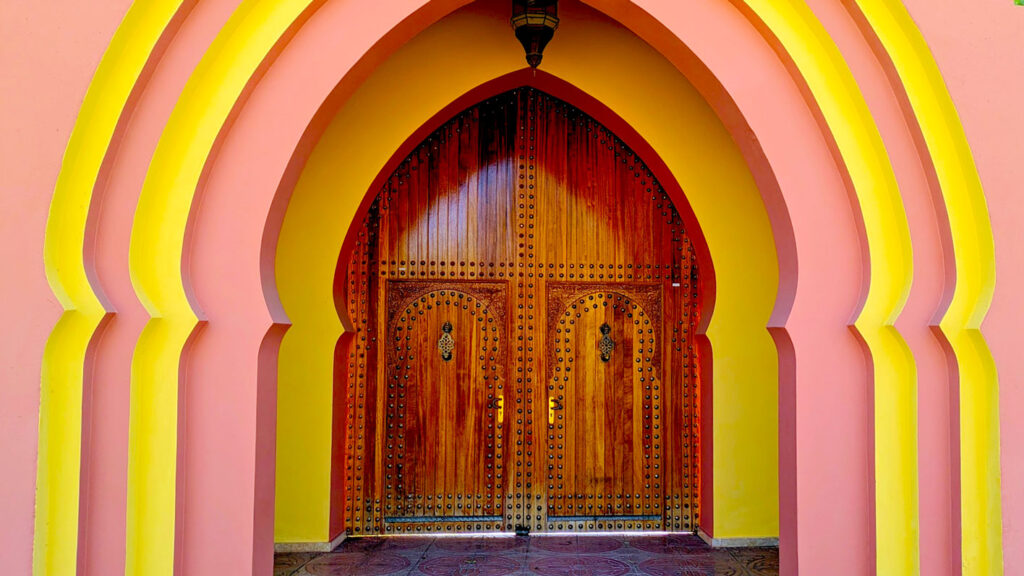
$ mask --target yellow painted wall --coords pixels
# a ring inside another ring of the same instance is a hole
[[[217,138],[246,85],[271,48],[307,6],[307,0],[243,0],[193,71],[160,137],[139,196],[129,247],[129,267],[134,291],[151,316],[137,341],[132,360],[131,374],[127,508],[126,574],[130,576],[172,576],[175,568],[175,525],[178,509],[179,368],[184,349],[199,320],[186,293],[182,275],[184,240],[193,198]]]
[[[999,384],[995,363],[981,332],[981,324],[991,304],[995,283],[995,260],[992,229],[981,181],[955,107],[928,47],[902,4],[891,0],[857,0],[857,5],[887,52],[892,64],[899,74],[934,166],[950,225],[956,273],[953,298],[939,325],[956,357],[960,388],[960,434],[961,462],[974,464],[961,467],[961,514],[963,574],[968,576],[999,573],[1003,563],[999,452],[1000,453],[998,396]]]
[[[48,340],[43,357],[41,380],[39,443],[33,566],[34,574],[73,574],[77,566],[78,550],[84,380],[89,346],[109,308],[90,280],[83,255],[86,242],[86,224],[96,182],[121,115],[148,62],[150,54],[181,5],[180,0],[157,0],[143,5],[133,4],[123,19],[102,58],[81,107],[62,162],[47,221],[44,254],[48,282],[65,310]]]
[[[710,107],[670,63],[632,34],[581,5],[566,2],[562,7],[562,25],[548,50],[542,68],[593,95],[631,124],[657,151],[687,194],[711,250],[717,281],[716,309],[708,333],[714,352],[714,510],[716,538],[778,536],[777,359],[774,344],[765,329],[775,298],[778,282],[777,262],[769,221],[759,193],[739,151]],[[358,205],[379,171],[402,142],[435,113],[472,88],[524,66],[522,50],[508,28],[505,2],[486,1],[454,13],[415,38],[376,70],[336,116],[314,151],[297,184],[282,228],[277,255],[277,278],[281,299],[293,324],[281,345],[278,395],[277,496],[275,538],[279,543],[328,540],[331,442],[333,349],[342,329],[335,313],[332,286],[337,256]]]
[[[920,573],[917,444],[917,377],[913,354],[894,325],[909,295],[912,277],[912,254],[909,227],[893,169],[880,134],[866,102],[840,50],[806,3],[796,0],[744,0],[749,8],[771,31],[799,73],[828,127],[858,201],[870,258],[869,271],[870,285],[854,326],[868,348],[872,364],[874,396],[874,483],[876,532],[884,537],[877,538],[876,570],[879,575],[909,575]]]
[[[709,108],[671,66],[627,32],[563,0],[564,21],[543,68],[579,86],[611,106],[655,146],[687,192],[707,236],[718,274],[718,308],[709,333],[715,350],[715,507],[717,537],[774,535],[777,531],[774,351],[762,328],[778,281],[767,218],[739,154]],[[413,41],[382,66],[337,116],[300,182],[283,236],[279,258],[282,297],[296,324],[282,347],[278,529],[279,540],[326,540],[330,466],[331,352],[340,330],[329,294],[334,260],[359,198],[393,149],[424,120],[470,87],[522,66],[522,56],[505,23],[506,2],[486,0],[481,5],[452,16]],[[133,451],[129,514],[138,525],[129,536],[129,555],[140,558],[136,571],[170,567],[171,542],[145,534],[167,532],[174,498],[168,479],[173,472],[174,407],[160,393],[173,396],[177,385],[168,377],[195,319],[180,288],[180,245],[191,195],[215,138],[252,72],[288,24],[309,4],[308,0],[246,0],[195,72],[151,166],[132,249],[133,280],[152,317],[137,351],[132,385],[151,395],[133,394]],[[862,206],[871,255],[872,292],[856,325],[873,350],[879,438],[889,440],[877,455],[878,523],[900,534],[879,544],[879,572],[916,573],[915,392],[912,359],[893,326],[909,287],[911,264],[902,208],[882,144],[843,58],[802,1],[744,0],[752,13],[770,28],[807,83],[839,147]],[[37,570],[58,572],[74,560],[77,468],[81,355],[106,310],[82,268],[81,248],[91,188],[119,112],[165,22],[181,2],[155,0],[131,11],[100,66],[68,147],[47,225],[47,276],[66,313],[53,332],[44,358],[36,540]],[[991,233],[980,182],[953,106],[925,44],[901,5],[889,0],[857,0],[897,68],[935,164],[952,229],[958,288],[941,326],[957,356],[961,386],[962,460],[983,463],[963,470],[964,572],[986,574],[1001,564],[996,370],[979,328],[991,300],[994,278]],[[966,534],[979,525],[986,527],[982,534]]]

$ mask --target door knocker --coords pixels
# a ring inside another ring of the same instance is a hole
[[[444,361],[448,361],[452,360],[455,343],[452,333],[453,328],[450,322],[446,321],[442,327],[442,334],[438,342],[438,346],[441,356]]]
[[[604,362],[608,362],[615,347],[615,342],[608,336],[611,331],[611,328],[606,322],[599,327],[602,336],[598,344],[598,348],[601,354],[601,360]]]

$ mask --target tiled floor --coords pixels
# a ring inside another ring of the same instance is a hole
[[[659,576],[778,576],[778,553],[776,548],[711,549],[694,535],[673,535],[664,536],[545,535],[526,537],[438,537],[355,538],[344,541],[334,552],[278,554],[275,559],[275,576],[500,576],[517,575],[562,576],[617,576],[636,575]]]

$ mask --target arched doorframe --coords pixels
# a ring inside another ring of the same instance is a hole
[[[640,27],[643,27],[644,18],[648,17],[656,22],[672,20],[668,9],[657,6],[653,3],[649,3],[648,7],[651,11],[651,15],[642,14],[641,16],[637,16],[638,13],[642,13],[644,9],[627,3],[598,2],[597,0],[593,0],[593,5],[601,7],[610,13],[614,13],[619,20],[628,25]],[[396,27],[400,27],[407,32],[410,30],[423,23],[423,21],[418,22],[408,22],[403,19],[410,14],[417,11],[422,7],[428,7],[426,11],[431,13],[425,16],[425,19],[428,20],[438,13],[442,14],[446,11],[461,3],[458,2],[443,2],[439,1],[425,4],[419,4],[409,7],[403,6],[395,10],[402,11],[395,19]],[[273,296],[266,298],[266,302],[260,302],[261,306],[257,309],[250,309],[249,312],[251,312],[254,318],[259,317],[255,320],[252,320],[252,323],[258,325],[262,335],[268,324],[276,321],[281,324],[286,324],[287,321],[283,314],[279,314],[280,308],[274,308]],[[660,40],[667,38],[671,38],[670,43],[675,41],[674,38],[681,38],[686,35],[678,32],[677,28],[675,33],[670,31],[667,28],[663,29],[655,27],[655,29],[648,28],[645,34],[641,34],[645,39],[653,45],[658,44],[662,50],[666,44]],[[321,6],[321,3],[314,3],[308,11],[303,12],[301,20],[294,27],[298,28],[305,22],[305,18]],[[773,320],[773,326],[775,326],[775,333],[786,335],[785,329],[781,328],[785,323],[779,323]],[[256,238],[251,233],[252,229],[248,228],[245,230],[251,234],[248,236],[249,250],[257,242],[252,238]],[[272,270],[273,266],[272,262],[264,267],[264,271],[271,270],[269,275],[264,274],[264,280],[268,277],[273,278]],[[794,218],[799,220],[801,217],[798,213],[800,206],[798,202],[794,202],[793,206],[795,215]],[[191,294],[192,288],[189,284],[190,280],[184,277],[183,282],[186,286],[185,292]],[[794,502],[790,502],[783,506],[786,510],[792,508],[793,515],[796,515]],[[268,320],[266,317],[266,311],[263,304],[266,304],[271,310],[271,314],[272,318]],[[287,149],[285,153],[290,153],[294,150],[288,147],[295,143],[293,142],[288,142],[283,146]],[[791,280],[795,283],[795,267],[792,276],[784,275],[787,281]],[[792,379],[790,374],[783,370],[784,378],[791,382]],[[241,102],[237,105],[239,111],[246,107],[247,103]],[[791,439],[795,444],[795,432],[789,430],[786,434],[791,434]],[[80,251],[73,254],[73,259],[80,259]],[[271,334],[281,329],[277,326],[270,329]],[[820,498],[812,499],[812,504],[820,504]],[[781,344],[779,346],[780,350],[786,348],[790,350],[790,355],[792,355],[791,346],[787,348]],[[270,194],[264,194],[260,197],[263,201],[270,196]],[[720,31],[714,27],[708,27],[717,34]],[[224,127],[225,133],[230,132],[230,128]],[[820,285],[812,283],[812,287],[820,287]],[[261,374],[264,368],[261,364],[261,366],[259,370]],[[752,17],[747,16],[752,20],[756,20],[756,16]],[[259,109],[259,106],[255,106],[250,110]],[[417,13],[417,18],[423,16],[423,14]],[[287,40],[278,46],[282,48]],[[757,135],[762,136],[765,134],[759,132]],[[795,446],[790,446],[794,451],[796,450]],[[289,29],[289,39],[290,33],[295,30]],[[177,265],[179,262],[173,262],[173,265]],[[187,194],[191,194],[191,190],[188,190]],[[790,454],[793,458],[795,458],[795,454]],[[318,93],[314,98],[321,96]],[[247,372],[246,375],[251,375],[251,372]],[[175,278],[174,283],[180,279]],[[280,149],[275,153],[280,154]],[[780,251],[780,254],[784,254],[784,251]],[[189,323],[193,319],[187,319]],[[724,2],[721,4],[728,4],[728,2]],[[713,66],[708,66],[711,68],[717,68]],[[371,44],[374,40],[371,37]],[[180,352],[179,349],[173,352]],[[795,531],[795,524],[792,529]],[[265,260],[262,264],[267,264]],[[362,47],[357,48],[361,51]],[[87,262],[86,267],[90,266]],[[668,50],[665,55],[668,56]],[[269,61],[267,66],[270,67]],[[802,461],[806,462],[807,458]],[[250,192],[246,189],[246,193]],[[299,123],[303,122],[300,119]],[[266,193],[266,190],[261,191]],[[274,225],[271,222],[271,227]],[[253,515],[249,514],[250,518]],[[736,4],[740,4],[738,1]],[[766,34],[768,37],[770,34]],[[678,57],[678,53],[675,55]],[[795,257],[795,253],[792,255]],[[751,123],[756,123],[756,121]]]
[[[264,386],[272,386],[273,359],[283,331],[288,322],[276,294],[274,267],[275,248],[281,221],[292,188],[304,162],[323,124],[317,125],[317,119],[313,118],[298,129],[306,134],[293,142],[291,131],[281,144],[261,152],[273,157],[271,171],[280,167],[281,173],[267,177],[264,173],[257,178],[258,192],[248,197],[250,201],[266,202],[270,216],[259,223],[259,235],[262,239],[260,254],[255,258],[261,271],[262,300],[258,306],[250,300],[238,304],[238,293],[231,294],[232,302],[246,309],[250,314],[244,319],[244,329],[235,328],[238,332],[251,334],[254,328],[262,332],[272,325],[260,344],[260,362],[258,368],[247,367],[246,377],[251,376],[260,383],[260,391],[252,394],[263,396]],[[704,65],[682,44],[682,40],[673,34],[665,35],[660,23],[655,20],[654,30],[649,28],[640,36],[650,42],[683,71],[701,76],[695,82],[720,114],[726,118],[726,124],[734,134],[737,142],[746,154],[748,162],[753,168],[763,195],[774,200],[767,203],[776,232],[776,239],[783,271],[783,281],[776,315],[771,322],[775,326],[784,326],[795,289],[795,243],[789,217],[781,198],[780,187],[757,141],[749,137],[755,132],[747,123],[728,91],[723,88]],[[256,85],[252,98],[245,101],[233,116],[237,120],[224,135],[217,162],[210,165],[209,177],[204,183],[201,194],[222,194],[230,196],[238,193],[224,190],[224,168],[232,166],[242,166],[263,165],[261,160],[250,154],[238,154],[246,148],[232,141],[234,134],[250,133],[256,126],[256,134],[261,133],[259,120],[253,121],[253,117],[260,118],[260,110],[269,103],[272,111],[281,101],[280,96],[273,96],[275,90],[281,88],[280,78],[294,72],[296,67],[283,66],[275,71],[276,66],[269,66],[261,82]],[[402,25],[393,30],[389,28],[387,46],[375,46],[370,54],[365,54],[370,65],[391,47],[417,32],[420,25],[426,26],[431,19],[439,17],[457,3],[433,2],[422,12],[417,12],[415,19],[402,20]],[[324,115],[318,120],[323,123],[361,80],[366,67],[361,65],[355,72],[332,77],[336,91],[324,99],[322,94],[313,95],[316,105]],[[199,284],[193,285],[194,279],[203,276],[209,268],[221,263],[217,256],[209,252],[213,245],[192,245],[186,242],[190,246],[186,253],[187,269],[193,272],[192,277],[184,279],[185,290],[190,296]],[[266,534],[266,504],[262,501],[256,505],[258,514],[248,516],[257,523],[254,554],[261,556],[266,553],[269,539]],[[218,244],[221,253],[236,255],[245,252],[247,260],[252,258],[253,238],[254,231],[251,221],[245,220],[243,231],[230,241],[240,243],[239,250],[225,249],[222,244]],[[238,349],[238,340],[218,335],[219,340],[211,339],[207,333],[185,352],[191,356],[197,349],[216,350],[225,347]],[[196,221],[227,221],[238,215],[231,213],[227,214],[206,204],[199,217],[193,219],[190,227],[199,226]],[[263,405],[260,400],[261,413],[253,440],[257,446],[257,451],[263,453],[266,448],[266,438]],[[257,465],[257,487],[266,485],[266,468]],[[239,179],[230,183],[232,191],[244,188],[249,195],[254,189],[239,185]],[[643,15],[639,24],[635,13],[628,19],[634,25],[643,26],[642,18],[653,19],[648,15]],[[299,57],[300,68],[310,70],[308,63]],[[207,293],[207,297],[194,300],[208,302],[217,299]],[[806,110],[800,111],[803,101],[797,98],[800,103],[796,115],[806,114]],[[195,521],[201,523],[205,519],[200,511]],[[314,41],[312,47],[322,51],[322,45]],[[747,98],[751,97],[749,86],[746,91],[740,90]],[[331,69],[326,69],[319,74],[335,74]],[[781,166],[773,166],[781,173],[785,173]],[[305,120],[291,123],[293,128]],[[304,49],[308,50],[311,45],[305,42]],[[771,135],[758,133],[759,138]],[[200,290],[205,291],[209,288],[201,285]],[[197,379],[204,381],[209,375]],[[296,59],[288,58],[293,65]],[[273,112],[264,118],[274,117]],[[249,298],[251,292],[246,292],[245,297]],[[821,136],[815,128],[814,135]],[[334,11],[333,16],[337,16],[340,12]],[[792,80],[787,77],[783,84]],[[670,45],[666,48],[666,37]],[[306,86],[300,82],[295,86]],[[780,128],[776,126],[766,132]],[[762,95],[755,95],[754,101]],[[776,331],[785,332],[782,327]],[[662,41],[655,42],[656,36]],[[784,231],[780,236],[779,227]],[[748,98],[746,105],[752,104]],[[328,36],[337,34],[331,31]],[[271,415],[270,420],[271,428],[273,420]],[[792,509],[795,515],[795,502]],[[267,186],[274,187],[272,192]]]
[[[714,312],[715,292],[715,276],[712,256],[699,222],[681,186],[656,150],[627,122],[606,105],[572,84],[547,72],[522,69],[484,83],[458,97],[415,130],[395,151],[364,194],[352,222],[362,222],[382,187],[402,162],[424,139],[459,113],[489,98],[519,87],[536,88],[577,108],[605,126],[642,159],[670,198],[680,215],[695,250],[699,272],[699,308],[701,315],[696,334],[696,346],[701,360],[699,374],[701,403],[700,424],[702,434],[699,439],[701,467],[699,502],[702,510],[711,504],[711,487],[713,483],[713,436],[711,432],[713,391],[713,353],[707,330]],[[334,392],[334,413],[332,427],[332,459],[343,456],[347,418],[345,410],[348,362],[344,355],[348,342],[355,334],[346,303],[348,299],[346,276],[348,263],[360,232],[359,226],[353,224],[348,231],[338,257],[334,280],[335,308],[345,332],[340,336],[335,349]],[[332,534],[341,530],[344,499],[341,474],[332,474],[330,523]]]
[[[680,40],[671,36],[678,44],[676,48],[684,53],[683,62],[678,59],[669,59],[697,85],[733,135],[754,175],[771,218],[771,224],[775,239],[780,269],[780,285],[775,307],[768,330],[776,340],[783,339],[782,344],[778,345],[780,365],[787,363],[792,350],[785,325],[795,297],[796,281],[796,258],[795,241],[788,210],[775,174],[778,168],[773,168],[761,147],[762,145],[726,90]],[[264,236],[264,256],[272,258],[275,252],[276,236],[288,197],[306,160],[326,125],[355,88],[343,81],[324,101],[293,154],[284,178],[279,185],[275,203],[277,214],[272,210]],[[263,266],[265,271],[264,291],[272,310],[279,310],[283,318],[275,287],[270,282],[273,278],[273,263],[269,262]],[[828,152],[824,155],[830,159],[827,165],[818,166],[818,172],[836,169]],[[712,314],[706,314],[701,326],[702,342],[706,345],[704,334]],[[614,132],[618,130],[613,121],[607,124]],[[708,474],[713,468],[707,464],[703,470]],[[704,404],[704,409],[710,411],[711,402]],[[647,159],[641,146],[636,149]],[[590,114],[585,104],[579,107]],[[563,97],[555,88],[553,95]],[[667,178],[667,182],[675,182],[675,178]],[[344,312],[338,315],[345,322]],[[709,497],[708,492],[702,492],[703,497]],[[514,87],[515,82],[510,82],[508,88]],[[579,105],[569,96],[569,101]],[[365,213],[365,204],[360,213]],[[650,19],[648,14],[641,18]],[[389,173],[386,168],[381,174]],[[786,81],[792,81],[787,74]],[[710,464],[710,457],[704,460]]]

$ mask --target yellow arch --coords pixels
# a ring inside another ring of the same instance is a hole
[[[49,285],[65,310],[51,333],[44,350],[41,379],[39,451],[37,473],[33,568],[35,574],[73,574],[77,563],[83,384],[87,348],[109,309],[90,280],[84,259],[86,230],[89,209],[98,175],[124,110],[156,44],[181,6],[181,0],[152,0],[133,3],[117,29],[91,81],[69,140],[50,206],[44,241],[44,262]]]
[[[133,369],[133,393],[177,386],[154,369],[151,360],[176,369],[182,343],[197,322],[180,287],[180,244],[193,188],[185,183],[196,179],[216,134],[255,67],[308,2],[272,2],[253,0],[243,3],[197,69],[175,111],[188,128],[170,122],[150,173],[175,177],[162,183],[149,176],[139,219],[132,238],[132,277],[153,318],[139,342]],[[818,99],[846,162],[861,201],[871,252],[871,289],[856,325],[875,354],[876,388],[886,394],[879,407],[914,422],[914,385],[912,358],[891,326],[906,296],[911,268],[907,230],[895,185],[866,108],[838,51],[805,6],[781,0],[750,0],[749,7],[779,36],[815,95],[832,94],[838,101]],[[64,445],[65,426],[52,426],[64,416],[81,419],[80,408],[64,392],[81,389],[81,370],[64,373],[58,366],[76,366],[104,310],[78,263],[84,227],[56,225],[81,218],[67,207],[78,201],[87,206],[88,196],[62,193],[58,182],[47,230],[47,270],[51,285],[67,311],[51,336],[44,361],[40,448],[40,500],[68,497],[70,483],[50,484],[53,463],[51,446]],[[988,459],[978,478],[965,478],[964,489],[977,486],[977,503],[964,502],[965,519],[973,506],[998,527],[998,463],[991,467],[992,446],[998,447],[998,428],[980,425],[984,414],[993,413],[996,372],[978,329],[991,297],[991,232],[987,226],[975,247],[982,269],[967,273],[971,246],[957,245],[958,287],[978,284],[977,290],[965,289],[941,323],[960,359],[962,385],[981,389],[965,396],[962,439],[965,454]],[[174,423],[134,417],[138,410],[148,410],[147,415],[169,417],[159,405],[133,403],[133,460],[148,448],[174,447],[167,443],[139,444],[148,431],[171,443]],[[42,503],[43,523],[36,526],[37,565],[53,562],[62,554],[46,544],[61,533],[58,525],[75,525],[67,516],[78,507],[55,510]],[[879,460],[880,488],[887,475],[916,480],[916,446],[904,433],[895,444],[896,452]],[[976,191],[960,209],[970,208],[964,221],[950,222],[955,231],[988,221],[975,171],[970,171],[965,189]],[[105,153],[105,121],[88,122],[85,105],[71,142],[79,133]],[[905,81],[917,115],[947,95],[943,89],[925,96],[916,92],[925,82]],[[938,115],[955,131],[950,154],[962,160],[970,158],[956,114]],[[879,33],[888,48],[897,44],[901,35],[918,35],[909,21]],[[916,515],[898,509],[894,525],[916,543]],[[879,565],[894,566],[900,574],[915,570],[913,560],[893,557],[880,549]],[[161,462],[137,463],[131,478],[135,492],[147,476]],[[934,137],[941,127],[919,118],[933,155],[942,147]],[[153,47],[140,40],[123,56],[145,60]],[[997,533],[986,535],[981,556],[993,560],[991,549],[999,549]],[[173,509],[173,485],[150,484],[161,496],[152,501],[160,504],[167,495]],[[174,518],[166,524],[147,522],[149,528],[160,526],[151,541],[162,540]],[[188,102],[208,103],[208,115],[188,116],[199,109]],[[942,87],[936,69],[920,77]],[[147,25],[140,20],[129,28],[141,38]],[[169,219],[161,223],[153,217],[162,208],[169,208]],[[139,506],[147,496],[133,493],[132,506]],[[904,78],[911,69],[896,63]],[[146,3],[147,8],[178,3]],[[92,86],[102,85],[99,70]],[[181,139],[190,130],[195,142]],[[944,184],[944,195],[957,187]],[[119,39],[116,35],[104,64]],[[40,559],[38,550],[45,550],[46,560]],[[971,554],[965,545],[965,564]]]
[[[877,570],[879,574],[904,575],[920,573],[918,509],[916,368],[911,352],[894,325],[908,295],[912,276],[912,254],[909,228],[895,177],[880,135],[868,107],[838,49],[805,3],[794,0],[747,0],[747,4],[773,32],[802,75],[819,106],[842,157],[859,202],[870,254],[870,285],[863,307],[854,324],[870,351],[874,369],[874,411],[877,548]]]
[[[858,0],[857,4],[885,49],[901,80],[932,160],[948,215],[955,262],[955,289],[949,306],[939,324],[957,359],[960,384],[960,420],[963,572],[966,576],[1002,574],[998,386],[997,370],[980,328],[991,302],[995,284],[995,262],[992,230],[982,185],[957,112],[928,46],[902,4],[888,0]]]
[[[743,157],[715,113],[676,68],[636,36],[589,8],[562,6],[563,26],[544,60],[543,70],[566,80],[612,108],[656,150],[681,185],[700,222],[715,262],[717,301],[708,334],[715,352],[714,450],[716,538],[778,536],[777,353],[766,326],[776,299],[778,272],[774,243],[766,209]],[[336,314],[332,285],[339,251],[355,212],[371,183],[397,148],[429,118],[473,87],[524,67],[521,48],[510,37],[503,5],[465,7],[424,31],[377,68],[337,114],[312,153],[294,191],[278,244],[277,275],[280,297],[293,324],[282,343],[279,359],[276,540],[290,542],[329,540],[333,349],[343,329]],[[407,86],[416,86],[416,98],[408,98]],[[592,43],[600,37],[600,52]]]
[[[309,4],[307,0],[245,0],[234,12],[191,75],[160,138],[143,185],[131,235],[129,262],[132,281],[138,295],[151,317],[138,340],[132,362],[129,453],[127,573],[151,576],[173,574],[176,488],[178,368],[182,351],[198,320],[184,289],[181,268],[184,235],[193,195],[216,138],[251,77],[283,34]]]

